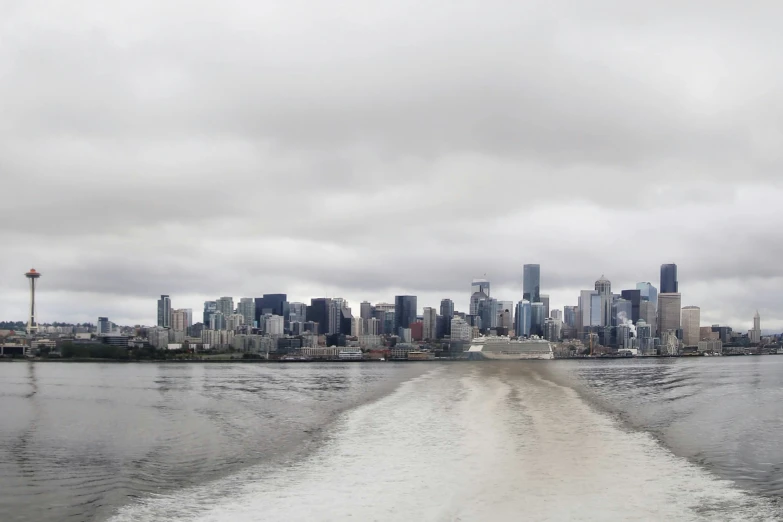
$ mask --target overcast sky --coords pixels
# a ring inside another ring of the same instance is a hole
[[[499,300],[520,300],[523,263],[541,263],[542,293],[550,293],[553,309],[572,303],[604,273],[616,291],[646,280],[658,285],[660,263],[678,263],[683,304],[702,306],[702,324],[722,323],[748,330],[758,308],[764,328],[782,328],[783,264],[781,197],[783,193],[782,2],[490,1],[486,0],[306,1],[135,2],[0,0],[0,319],[24,320],[28,294],[24,273],[32,266],[42,272],[38,297],[39,321],[95,321],[101,314],[120,324],[153,324],[158,294],[170,294],[174,308],[190,307],[199,319],[203,300],[287,292],[291,301],[323,296],[347,298],[357,313],[360,300],[391,301],[396,293],[417,294],[420,310],[450,296],[465,311],[472,278],[487,275]]]

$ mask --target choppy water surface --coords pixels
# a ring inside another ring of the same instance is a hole
[[[0,520],[220,521],[299,520],[775,520],[780,518],[781,455],[779,446],[783,357],[706,359],[505,363],[290,365],[115,365],[15,364],[0,366],[0,399],[4,405],[0,436]]]

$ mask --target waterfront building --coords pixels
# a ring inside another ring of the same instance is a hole
[[[532,310],[531,303],[526,300],[521,300],[516,304],[515,323],[515,332],[518,337],[526,337],[530,336],[532,324]]]
[[[410,295],[400,295],[395,297],[395,306],[394,310],[395,314],[395,331],[397,331],[401,328],[409,328],[411,323],[415,322],[417,314],[417,297]]]
[[[674,294],[679,292],[678,286],[677,265],[675,264],[662,264],[660,268],[660,292],[661,294],[665,293]]]
[[[600,297],[600,326],[612,326],[612,304],[611,283],[603,275],[595,284],[595,291]]]
[[[663,339],[663,333],[669,331],[677,332],[681,327],[681,294],[677,293],[660,293],[658,297],[658,331]]]
[[[472,340],[472,326],[467,323],[464,319],[456,316],[452,318],[450,327],[451,333],[450,339],[453,341],[464,341],[468,342]]]
[[[526,300],[532,303],[540,302],[540,264],[525,264],[523,267],[523,300]]]
[[[432,339],[436,339],[437,321],[437,309],[430,307],[425,307],[423,315],[423,338],[428,340]]]
[[[169,295],[162,295],[158,301],[157,306],[157,326],[164,328],[169,328],[171,325],[171,301]]]
[[[655,309],[657,310],[658,300],[658,290],[649,282],[639,282],[636,286],[637,289],[640,290],[640,296],[643,302],[645,300],[653,303]]]
[[[690,347],[697,346],[700,340],[700,308],[696,306],[686,306],[681,309],[681,315],[683,342],[685,346]]]
[[[710,353],[721,354],[723,350],[723,343],[718,338],[713,340],[705,340],[699,341],[697,345],[697,349],[699,353]]]

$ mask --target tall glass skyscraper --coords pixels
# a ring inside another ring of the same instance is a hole
[[[657,310],[658,298],[658,290],[651,283],[647,282],[639,282],[636,286],[637,289],[640,290],[640,296],[642,300],[646,300],[654,304],[654,305]]]
[[[399,296],[395,296],[395,335],[400,328],[409,328],[411,324],[416,321],[417,311],[417,297],[409,295],[403,295]]]
[[[523,299],[532,302],[530,303],[540,302],[540,264],[525,264],[523,267]]]
[[[525,299],[517,303],[515,317],[515,332],[518,337],[526,337],[530,335],[532,319],[532,312],[531,303]]]
[[[660,293],[678,293],[677,264],[662,264],[660,270]]]
[[[543,336],[543,329],[545,317],[544,316],[544,304],[539,302],[531,303],[531,335]]]

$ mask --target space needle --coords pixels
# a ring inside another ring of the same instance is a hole
[[[30,283],[30,301],[29,316],[27,328],[27,332],[30,336],[37,331],[38,325],[35,316],[35,294],[36,280],[42,275],[33,268],[31,268],[30,271],[25,274]]]

